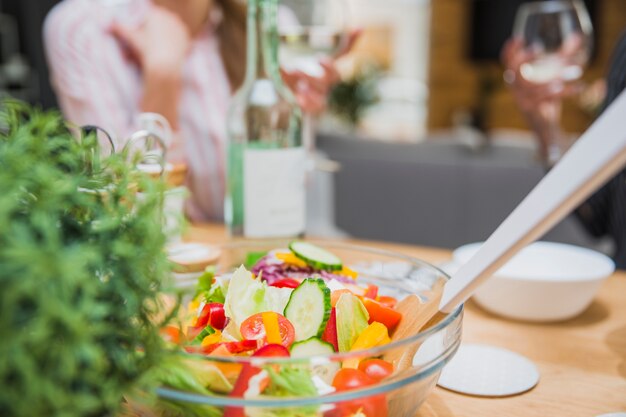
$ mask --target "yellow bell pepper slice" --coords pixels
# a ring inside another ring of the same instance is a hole
[[[201,345],[202,346],[204,347],[212,345],[221,342],[222,334],[220,330],[215,330],[215,332],[207,336],[202,340]]]
[[[377,322],[373,322],[361,333],[353,344],[350,351],[362,350],[384,345],[390,343],[390,339],[387,328],[384,324]],[[347,368],[357,369],[361,359],[356,358],[345,360],[342,367]]]
[[[273,312],[263,312],[262,315],[263,324],[265,329],[268,344],[282,344],[282,338],[280,332],[277,313]]]
[[[200,305],[200,301],[198,300],[192,300],[188,305],[188,312],[191,313],[196,313]]]
[[[297,257],[292,253],[286,253],[280,252],[275,254],[276,258],[288,264],[303,268],[307,267],[308,265],[302,260]]]
[[[340,271],[337,273],[340,275],[346,276],[352,279],[356,279],[358,277],[358,273],[355,271],[344,265]]]

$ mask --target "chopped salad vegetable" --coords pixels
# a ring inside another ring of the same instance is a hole
[[[306,242],[293,242],[287,250],[275,250],[265,254],[254,253],[247,259],[254,263],[249,270],[242,266],[231,274],[217,275],[210,269],[200,278],[195,296],[180,327],[168,326],[163,331],[164,338],[191,353],[213,356],[293,357],[298,358],[315,357],[321,360],[283,365],[264,366],[251,362],[243,365],[221,361],[204,367],[208,375],[202,381],[208,391],[241,398],[326,395],[333,392],[354,389],[373,384],[393,374],[393,364],[379,358],[365,357],[351,357],[342,361],[329,359],[334,353],[355,352],[386,344],[403,315],[394,309],[396,298],[381,295],[378,286],[359,284],[358,273],[348,267],[332,253]],[[371,398],[349,401],[331,410],[321,410],[316,407],[299,410],[293,415],[335,417],[365,416],[388,417],[384,395]],[[241,407],[227,407],[223,416],[232,417],[256,416],[255,412]],[[282,416],[285,410],[265,411],[264,416]]]

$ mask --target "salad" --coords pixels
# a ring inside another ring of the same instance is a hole
[[[264,254],[250,254],[251,269],[242,266],[231,273],[217,276],[209,269],[199,280],[195,295],[187,306],[179,325],[164,328],[164,337],[187,352],[212,358],[236,356],[302,358],[365,350],[390,343],[392,335],[403,315],[394,309],[397,299],[379,294],[376,285],[359,283],[358,273],[344,265],[341,259],[324,249],[306,242],[294,241],[285,249],[277,249]],[[360,388],[375,384],[393,374],[394,364],[381,358],[357,356],[341,361],[304,362],[300,367],[296,363],[285,366],[253,366],[253,362],[239,363],[205,361],[196,371],[201,374],[202,385],[208,393],[247,399],[270,397],[312,397]],[[338,404],[327,409],[310,407],[283,415],[338,417],[387,417],[386,397],[380,395]],[[215,414],[230,417],[281,415],[269,412],[257,413],[247,408],[227,407]]]

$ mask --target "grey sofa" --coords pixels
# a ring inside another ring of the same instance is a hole
[[[449,248],[454,248],[463,244],[486,239],[544,175],[544,168],[535,160],[533,151],[529,148],[509,146],[490,146],[478,151],[458,143],[453,139],[428,141],[415,144],[405,144],[378,142],[355,137],[321,134],[318,139],[318,148],[330,158],[341,164],[341,170],[335,174],[334,187],[335,220],[338,227],[353,237]],[[581,245],[606,250],[605,243],[592,240],[574,218],[570,217],[554,228],[542,239]]]

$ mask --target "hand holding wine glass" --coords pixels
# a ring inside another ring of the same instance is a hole
[[[504,75],[505,81],[510,84],[518,104],[527,117],[540,139],[540,151],[542,159],[549,164],[554,164],[568,148],[568,142],[560,130],[561,98],[580,92],[580,85],[577,81],[582,75],[591,52],[592,32],[590,20],[584,5],[577,0],[552,0],[554,1],[528,3],[521,6],[516,17],[513,39],[508,42],[503,51],[503,60],[507,69]]]
[[[303,143],[310,153],[314,150],[314,116],[325,108],[326,97],[331,86],[339,79],[333,60],[351,49],[358,34],[347,31],[345,5],[343,0],[281,0],[281,5],[288,17],[279,22],[279,32],[280,40],[279,57],[285,81],[295,93],[300,105],[305,112],[303,122]]]

